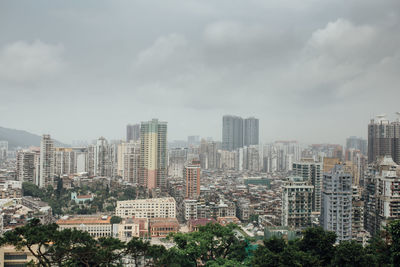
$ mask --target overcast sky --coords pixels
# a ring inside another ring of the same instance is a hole
[[[293,139],[308,143],[343,143],[347,136],[353,135],[366,137],[368,121],[375,115],[385,113],[394,120],[394,112],[400,110],[400,1],[370,0],[293,0],[141,0],[29,1],[1,0],[0,5],[0,126],[26,130],[38,134],[49,133],[56,139],[68,143],[74,140],[91,140],[101,136],[111,139],[125,138],[125,124],[158,118],[168,122],[169,140],[184,139],[189,135],[210,136],[217,140],[221,139],[222,117],[225,113],[245,117],[254,116],[260,119],[260,142]]]

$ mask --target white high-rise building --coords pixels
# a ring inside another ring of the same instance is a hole
[[[55,163],[54,156],[55,158],[54,149],[54,143],[50,136],[51,135],[44,134],[41,141],[40,151],[39,170],[39,178],[37,182],[39,187],[43,188],[54,184],[55,166],[54,167]]]
[[[336,164],[332,169],[330,173],[324,173],[323,183],[322,200],[321,220],[321,224],[325,230],[336,232],[338,242],[345,240],[350,240],[352,237],[352,178],[350,173],[346,173],[343,165]]]

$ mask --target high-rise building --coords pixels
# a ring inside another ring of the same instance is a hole
[[[361,138],[361,137],[352,136],[346,139],[346,151],[351,149],[355,149],[360,151],[363,155],[367,155],[367,140]]]
[[[200,194],[200,161],[196,160],[194,160],[189,164],[187,164],[184,168],[183,174],[184,180],[185,198],[194,199],[192,198],[196,198],[201,195]]]
[[[282,199],[282,226],[288,227],[292,227],[296,229],[303,229],[312,226],[312,221],[311,217],[312,211],[312,198],[313,186],[311,185],[300,177],[289,177],[287,181],[283,184]]]
[[[140,152],[139,184],[149,189],[158,188],[165,188],[165,184],[168,171],[167,135],[167,123],[158,121],[158,119],[154,119],[151,121],[141,123],[141,130],[140,139],[141,143]]]
[[[379,156],[391,156],[394,161],[398,164],[400,164],[400,121],[390,122],[382,117],[380,117],[376,122],[373,118],[368,126],[368,164],[376,161]]]
[[[0,141],[0,162],[5,161],[7,159],[8,151],[8,141]]]
[[[127,132],[126,133],[126,141],[129,142],[132,140],[134,141],[138,141],[140,137],[140,124],[128,124],[126,128]]]
[[[224,115],[223,118],[222,141],[222,149],[230,151],[243,147],[243,120],[241,117],[229,115]]]
[[[111,172],[110,159],[108,144],[107,140],[104,137],[100,137],[97,141],[95,146],[94,149],[94,175],[97,176],[111,176]]]
[[[217,142],[209,141],[202,139],[200,144],[199,151],[199,155],[201,167],[203,169],[213,169],[217,168],[217,156],[218,144]]]
[[[58,147],[56,148],[55,149],[55,174],[59,176],[72,174],[76,172],[75,161],[75,151],[71,148]]]
[[[140,144],[137,140],[137,142],[131,141],[131,142],[127,144],[125,154],[124,152],[123,159],[123,179],[128,182],[136,184],[137,182],[138,184],[139,177],[140,155]]]
[[[345,172],[344,166],[338,164],[333,167],[330,173],[324,173],[322,197],[321,220],[321,224],[325,230],[336,232],[338,242],[345,240],[350,240],[352,237],[352,178],[350,173]]]
[[[17,171],[17,180],[23,182],[29,182],[34,183],[35,181],[36,174],[35,161],[35,153],[30,151],[26,151],[20,150],[22,151],[17,151],[16,157]]]
[[[169,152],[169,165],[168,170],[169,176],[183,178],[183,171],[186,161],[187,163],[188,149],[186,148],[172,148],[174,149],[169,149],[168,154]]]
[[[312,210],[315,212],[321,212],[321,201],[322,179],[322,162],[317,162],[312,159],[302,159],[298,162],[293,163],[293,172],[295,176],[302,177],[304,181],[306,181],[310,184],[314,186],[313,194],[312,199]]]
[[[222,141],[222,149],[230,151],[235,150],[244,146],[257,145],[259,144],[259,120],[253,117],[251,117],[244,119],[238,116],[226,115],[223,118]]]
[[[42,137],[40,149],[39,173],[39,178],[37,182],[39,187],[46,187],[50,185],[53,185],[54,181],[55,170],[54,149],[54,143],[50,136],[51,135],[44,134]]]
[[[365,229],[372,235],[376,234],[392,221],[400,218],[400,169],[399,165],[394,162],[390,156],[385,156],[383,157],[378,157],[377,161],[369,166],[368,175],[366,176],[366,180],[364,196],[365,208]]]
[[[249,117],[249,118],[244,119],[244,132],[243,136],[244,140],[244,146],[257,145],[259,144],[259,119],[253,117]]]

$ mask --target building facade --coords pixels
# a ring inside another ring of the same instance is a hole
[[[245,119],[244,120],[244,136],[243,134],[244,140],[244,146],[257,145],[259,144],[259,119],[258,119],[254,117],[250,117]]]
[[[368,163],[371,163],[377,160],[378,157],[390,155],[394,161],[398,164],[400,164],[400,121],[390,122],[382,117],[377,120],[371,120],[368,126]]]
[[[312,159],[301,159],[300,161],[293,163],[293,172],[295,176],[302,177],[304,181],[306,181],[310,184],[314,186],[312,204],[312,210],[315,212],[321,212],[321,201],[322,179],[322,162],[317,162]]]
[[[167,123],[158,121],[156,118],[151,121],[141,123],[141,134],[140,159],[139,184],[149,189],[160,188],[165,188],[165,184],[168,171],[168,163],[167,140]]]
[[[350,240],[352,237],[352,179],[351,174],[346,172],[344,166],[338,164],[333,167],[330,173],[324,173],[323,183],[322,200],[321,224],[325,230],[332,231],[337,234],[337,241]]]
[[[306,182],[300,177],[289,177],[287,181],[283,184],[282,199],[282,226],[289,227],[300,230],[309,227],[311,227],[312,223],[311,216],[312,210],[312,206],[313,186]]]
[[[140,137],[140,124],[128,124],[126,128],[126,142],[135,141],[139,141]]]
[[[200,168],[200,161],[196,160],[194,160],[189,164],[188,164],[184,167],[183,174],[184,180],[185,198],[190,198],[190,199],[199,197],[200,195],[200,177],[201,173]]]
[[[162,198],[142,199],[122,201],[117,201],[116,214],[122,218],[128,218],[133,216],[136,218],[176,218],[176,204],[175,199],[171,197],[166,198]]]
[[[223,118],[222,141],[222,149],[225,150],[230,151],[243,147],[243,120],[241,117],[229,115],[224,115]]]
[[[50,136],[45,134],[42,137],[40,149],[39,173],[38,186],[42,188],[51,185],[53,185],[54,181],[55,169],[55,163],[54,156],[55,158],[54,149],[54,143]]]

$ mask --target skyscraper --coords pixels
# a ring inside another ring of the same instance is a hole
[[[122,175],[124,180],[131,183],[137,183],[138,181],[139,174],[140,158],[140,143],[138,142],[130,141],[126,146],[126,150],[123,156],[123,175]]]
[[[141,125],[140,142],[141,140],[140,156],[139,184],[149,189],[158,188],[164,188],[168,170],[167,137],[167,123],[158,121],[158,119],[153,119],[152,121],[142,122]]]
[[[39,173],[39,181],[37,181],[39,187],[46,187],[50,185],[53,185],[54,179],[55,169],[54,162],[55,164],[54,157],[54,143],[50,136],[51,135],[44,134],[42,137],[40,149]]]
[[[376,161],[378,156],[391,156],[394,161],[398,164],[400,164],[400,121],[391,122],[391,123],[382,116],[379,116],[379,118],[376,122],[373,118],[368,126],[368,164]]]
[[[249,118],[244,119],[244,136],[243,134],[244,140],[244,146],[257,145],[259,144],[259,119],[253,117],[249,117]]]
[[[200,161],[196,160],[193,160],[192,163],[186,165],[183,172],[185,193],[185,197],[190,199],[195,198],[200,195]]]
[[[229,115],[224,115],[223,118],[222,142],[222,149],[230,151],[243,147],[243,120],[241,117]]]
[[[127,131],[126,136],[126,141],[129,142],[132,140],[134,141],[138,141],[140,137],[140,124],[128,124],[126,128]]]
[[[333,167],[330,173],[324,173],[323,183],[322,200],[321,224],[325,230],[336,232],[337,237],[337,241],[350,240],[352,237],[352,178],[350,174],[346,172],[344,166],[338,164]]]
[[[97,140],[94,153],[94,175],[99,176],[111,176],[110,155],[109,156],[108,144],[107,140],[103,137],[101,137]]]
[[[17,179],[18,181],[35,183],[33,182],[35,182],[36,173],[35,162],[35,153],[30,151],[22,151],[22,150],[17,152],[16,156],[17,174]]]
[[[315,212],[321,212],[321,201],[322,179],[322,162],[317,162],[312,159],[302,159],[298,162],[293,163],[293,171],[295,176],[301,177],[311,185],[315,186],[314,187],[312,199],[312,210]]]

